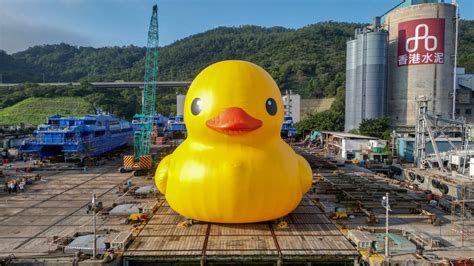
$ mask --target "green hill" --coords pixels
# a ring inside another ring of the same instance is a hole
[[[67,116],[82,116],[94,112],[91,104],[85,100],[79,97],[40,98],[33,97],[14,104],[14,105],[0,110],[0,124],[9,125],[14,125],[22,123],[29,125],[37,125],[46,122],[47,117],[56,114]]]

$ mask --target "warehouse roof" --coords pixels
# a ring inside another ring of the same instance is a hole
[[[341,132],[323,131],[320,133],[326,134],[333,135],[337,137],[351,139],[371,139],[376,140],[379,138],[374,137],[361,135],[349,133]]]

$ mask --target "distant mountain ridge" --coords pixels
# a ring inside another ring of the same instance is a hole
[[[249,60],[262,66],[272,75],[283,90],[291,89],[307,97],[333,97],[338,89],[344,87],[345,69],[345,55],[346,41],[353,36],[355,28],[363,26],[363,24],[328,21],[311,25],[298,29],[288,29],[281,27],[266,28],[257,26],[221,27],[184,38],[164,47],[160,48],[159,80],[190,80],[204,67],[214,62],[227,59],[238,59]],[[9,55],[0,50],[0,70],[4,83],[13,82],[43,82],[43,75],[46,82],[64,82],[85,80],[98,81],[131,80],[142,80],[146,48],[133,46],[96,48],[88,47],[77,47],[62,43],[63,44],[35,46],[23,51]],[[460,24],[459,65],[466,67],[467,72],[474,72],[474,21],[462,20]]]
[[[239,59],[248,60],[260,65],[269,71],[283,90],[290,89],[297,91],[307,97],[315,97],[334,96],[338,87],[342,87],[344,81],[345,43],[353,34],[355,28],[363,24],[332,22],[322,22],[295,30],[278,27],[267,28],[255,26],[221,27],[184,38],[160,49],[159,80],[190,80],[204,67],[214,62],[227,59]],[[0,53],[0,71],[3,75],[3,82],[42,82],[44,77],[46,82],[64,82],[85,80],[102,81],[127,80],[143,80],[145,48],[136,46],[93,48],[89,47],[77,47],[64,44],[35,46],[23,51],[12,54]]]

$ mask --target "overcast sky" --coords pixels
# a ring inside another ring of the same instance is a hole
[[[167,45],[179,39],[220,26],[258,25],[263,26],[282,26],[290,28],[298,28],[321,21],[370,22],[374,16],[383,14],[401,0],[162,0],[158,1],[150,0],[0,0],[0,48],[10,53],[24,50],[31,46],[42,44],[53,44],[63,42],[80,46],[91,46],[98,47],[120,45],[146,46],[146,36],[153,3],[159,3],[159,15],[160,45]],[[474,19],[474,0],[459,0],[461,17],[465,19]]]

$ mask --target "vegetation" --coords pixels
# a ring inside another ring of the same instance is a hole
[[[275,79],[283,91],[290,89],[304,97],[331,97],[344,85],[345,61],[345,43],[353,34],[354,29],[362,24],[330,22],[323,22],[296,30],[279,27],[267,28],[255,26],[229,27],[221,27],[185,38],[160,49],[159,80],[192,80],[198,72],[211,63],[227,59],[241,59],[251,61],[264,67]],[[3,82],[42,82],[43,78],[47,82],[100,81],[131,80],[143,80],[145,48],[133,46],[96,48],[86,47],[77,47],[62,43],[57,45],[45,45],[32,47],[24,51],[9,55],[0,51],[0,71],[3,75]]]
[[[358,129],[351,132],[356,133],[363,135],[375,137],[377,138],[389,140],[391,135],[391,133],[389,129],[390,127],[388,118],[384,117],[385,118],[364,119],[360,124]]]
[[[458,61],[458,66],[466,68],[466,73],[474,73],[474,20],[461,20],[459,24],[459,41],[458,56],[459,54]]]
[[[297,126],[301,129],[312,127],[323,130],[341,130],[343,126],[344,101],[345,61],[346,41],[353,36],[354,29],[363,24],[332,22],[322,22],[295,30],[281,27],[266,28],[255,26],[221,27],[185,38],[165,47],[160,48],[159,80],[192,80],[197,73],[209,64],[226,59],[241,59],[251,61],[264,67],[276,80],[282,91],[291,90],[305,98],[336,97],[336,101],[327,113],[312,115]],[[0,73],[4,83],[26,83],[20,88],[0,88],[0,109],[6,108],[31,97],[82,97],[95,108],[99,107],[121,117],[130,118],[140,110],[140,90],[94,90],[88,85],[88,81],[143,80],[145,48],[133,46],[96,48],[88,47],[77,47],[62,43],[55,45],[45,45],[32,47],[24,51],[9,55],[0,50]],[[459,65],[465,67],[468,73],[474,73],[474,21],[462,20],[460,24]],[[157,110],[166,115],[175,113],[175,89],[158,91]],[[39,87],[33,83],[44,82],[82,82],[81,87]]]
[[[31,97],[12,106],[0,110],[0,124],[13,124],[18,125],[22,123],[28,125],[37,125],[46,122],[46,117],[59,113],[65,116],[82,116],[93,112],[91,104],[87,101],[80,97],[68,97],[46,98],[41,98]]]

